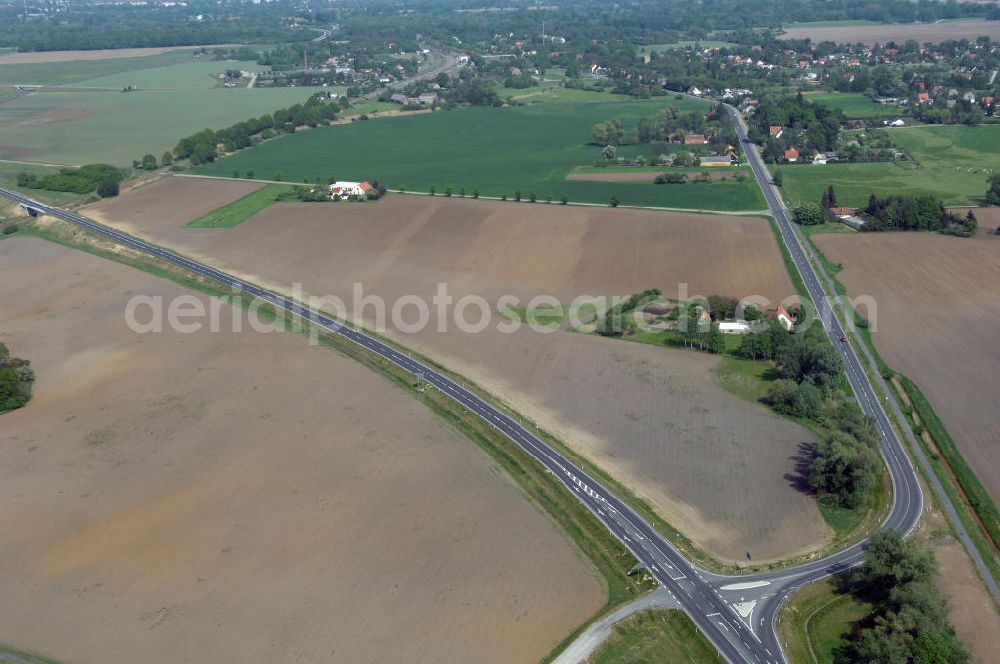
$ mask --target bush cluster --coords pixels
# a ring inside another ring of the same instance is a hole
[[[74,168],[69,167],[60,169],[58,173],[47,174],[39,176],[22,172],[17,175],[17,183],[19,187],[83,194],[94,192],[103,197],[114,196],[118,194],[119,184],[126,176],[127,172],[106,164],[92,164]]]

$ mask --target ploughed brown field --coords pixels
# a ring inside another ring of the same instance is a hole
[[[564,303],[578,295],[627,294],[653,286],[676,296],[679,282],[687,282],[689,294],[759,294],[776,303],[793,291],[772,232],[764,219],[521,203],[508,203],[395,195],[371,204],[277,204],[233,229],[190,229],[183,224],[218,204],[192,205],[205,192],[228,191],[228,182],[175,176],[89,208],[87,214],[288,292],[299,281],[308,295],[335,295],[349,303],[354,282],[391,305],[409,293],[430,302],[438,283],[446,283],[450,296],[481,295],[493,307],[504,293],[518,297],[523,307],[537,294],[548,293]],[[805,429],[771,415],[764,406],[743,401],[718,387],[711,375],[720,360],[705,354],[655,347],[567,332],[540,333],[524,328],[514,333],[499,332],[497,311],[483,332],[466,334],[455,327],[452,305],[446,317],[447,331],[436,332],[436,311],[429,328],[410,334],[388,324],[385,334],[473,380],[622,480],[701,546],[727,561],[743,560],[748,549],[756,560],[770,560],[813,547],[831,535],[812,498],[795,489],[792,481],[799,444],[812,439]],[[468,307],[465,320],[479,322],[479,308]],[[405,323],[415,322],[417,310],[406,308]],[[364,322],[374,326],[374,308],[367,308]],[[185,201],[183,213],[174,208],[175,201]]]
[[[1000,39],[1000,21],[950,21],[952,22],[917,24],[887,24],[840,26],[805,26],[788,28],[781,36],[787,39],[811,39],[813,43],[828,41],[843,43],[885,44],[891,40],[901,44],[911,38],[922,44],[927,42],[938,43],[943,41],[965,39],[974,40],[980,36],[988,36],[992,39]]]
[[[363,366],[290,333],[232,333],[232,310],[224,309],[221,332],[137,334],[127,328],[123,313],[131,296],[208,298],[130,268],[30,237],[0,241],[0,301],[3,339],[18,356],[30,358],[37,373],[35,397],[26,408],[0,416],[0,597],[0,642],[78,664],[208,662],[268,663],[293,661],[536,662],[605,602],[603,583],[565,537],[480,450],[404,392]]]
[[[833,234],[815,236],[817,245],[831,261],[845,266],[838,276],[851,296],[871,295],[877,303],[877,330],[871,334],[881,355],[891,367],[914,379],[937,411],[965,457],[995,501],[1000,500],[1000,413],[995,400],[1000,391],[1000,347],[997,343],[1000,318],[1000,237],[982,231],[973,239],[952,238],[933,234],[901,233]]]
[[[975,662],[990,662],[996,658],[996,635],[1000,633],[1000,614],[961,543],[951,538],[933,544],[933,550],[941,572],[936,583],[949,601],[949,621],[954,627],[959,637],[971,652]]]

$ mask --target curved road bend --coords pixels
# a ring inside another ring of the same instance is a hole
[[[423,372],[426,381],[501,432],[542,465],[586,506],[636,557],[673,596],[729,662],[772,663],[783,661],[780,651],[766,646],[732,606],[725,601],[703,572],[690,563],[631,508],[586,473],[519,423],[456,382],[368,334],[343,324],[283,296],[179,254],[67,211],[38,202],[17,192],[0,188],[0,194],[38,213],[48,214],[217,282],[224,287],[249,294],[363,347],[409,372]]]
[[[624,544],[674,598],[728,662],[769,663],[785,662],[775,628],[777,613],[786,596],[797,587],[857,565],[861,560],[864,545],[858,544],[824,559],[772,572],[734,577],[711,574],[696,567],[624,502],[525,427],[461,385],[368,334],[338,322],[295,301],[224,272],[80,216],[30,199],[15,191],[0,188],[0,194],[31,209],[64,220],[215,281],[227,288],[243,291],[359,345],[410,372],[423,372],[426,381],[511,439],[571,491]],[[785,241],[834,344],[843,355],[848,378],[864,412],[874,416],[882,438],[882,448],[893,482],[893,506],[883,526],[909,533],[920,519],[923,505],[919,485],[913,469],[851,346],[835,342],[844,334],[805,255],[795,239],[779,197],[768,182],[767,172],[756,152],[747,149],[748,157]],[[738,123],[741,140],[746,138],[745,127]]]

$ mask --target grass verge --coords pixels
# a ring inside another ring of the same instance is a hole
[[[0,644],[0,664],[61,664],[55,660],[33,653],[31,653],[14,648],[5,644]]]
[[[871,607],[859,601],[849,594],[842,594],[837,591],[837,578],[829,578],[807,585],[793,594],[782,608],[778,618],[778,634],[789,660],[794,664],[834,664],[847,644],[847,638],[856,623],[871,612]]]
[[[589,664],[636,664],[650,662],[669,662],[673,664],[712,664],[725,662],[721,656],[696,627],[687,615],[679,610],[647,610],[630,616],[615,625],[609,638],[595,650],[588,660]]]
[[[856,332],[870,351],[880,374],[887,379],[895,377],[903,388],[901,391],[895,380],[887,381],[914,433],[934,472],[955,508],[958,515],[994,579],[1000,583],[1000,565],[997,554],[1000,543],[1000,514],[979,480],[958,449],[954,441],[930,403],[911,379],[895,372],[882,359],[864,319],[845,297],[845,307],[854,319]],[[832,265],[809,238],[809,248],[814,257],[829,274],[837,293],[846,296],[846,289],[835,276],[842,268],[838,265]],[[925,430],[931,439],[930,444],[924,434]],[[869,371],[868,366],[863,362],[864,371]],[[916,464],[922,474],[923,468]]]
[[[247,195],[214,210],[186,224],[187,227],[196,228],[229,228],[240,224],[259,212],[276,202],[278,195],[288,190],[290,186],[273,184],[269,184]]]
[[[914,410],[918,415],[920,424],[915,424],[918,436],[923,429],[930,435],[937,450],[949,467],[954,478],[962,489],[970,506],[974,509],[995,545],[1000,545],[1000,514],[981,483],[959,451],[955,442],[926,398],[916,384],[906,376],[900,375],[898,377]]]

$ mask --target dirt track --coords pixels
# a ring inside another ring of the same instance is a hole
[[[1000,411],[996,406],[996,395],[1000,393],[1000,346],[996,344],[1000,320],[1000,237],[982,232],[973,240],[918,233],[829,234],[816,236],[816,243],[832,262],[845,264],[839,278],[853,298],[863,293],[874,297],[878,307],[877,330],[872,335],[880,354],[891,367],[914,379],[943,420],[969,464],[983,482],[995,502],[1000,499],[1000,447],[996,433],[1000,430]]]
[[[2,336],[17,354],[31,359],[38,375],[35,399],[24,409],[0,417],[0,588],[6,608],[0,615],[0,642],[78,664],[279,661],[535,662],[603,603],[603,585],[555,528],[480,451],[398,388],[335,352],[309,347],[303,337],[291,334],[134,334],[124,326],[124,303],[134,294],[174,297],[189,291],[130,268],[34,239],[11,238],[0,242],[0,305],[4,312]]]
[[[1000,38],[1000,21],[964,21],[926,24],[891,24],[844,26],[830,26],[794,27],[787,30],[781,36],[788,39],[811,39],[815,44],[825,40],[843,43],[885,44],[891,40],[901,44],[910,39],[914,39],[921,44],[928,42],[938,43],[942,41],[964,39],[974,40],[979,36],[986,35],[995,40]]]
[[[762,219],[507,203],[393,195],[376,204],[281,204],[232,229],[184,229],[189,217],[172,210],[170,200],[191,198],[192,179],[175,178],[91,208],[87,213],[285,290],[298,280],[310,295],[331,294],[350,302],[353,281],[391,303],[410,293],[430,302],[438,283],[445,283],[455,300],[474,293],[494,304],[503,293],[518,296],[523,304],[541,292],[565,302],[580,294],[626,294],[654,286],[676,296],[679,281],[688,282],[689,294],[761,294],[776,302],[792,291],[771,230]],[[625,481],[698,543],[726,560],[742,560],[748,547],[759,561],[806,549],[829,535],[812,499],[791,486],[799,444],[812,439],[808,432],[720,389],[710,380],[716,357],[568,333],[542,334],[525,329],[511,335],[498,332],[493,325],[480,334],[462,334],[450,323],[448,331],[408,334],[393,328],[386,333],[476,381]],[[212,182],[217,191],[227,184]]]

